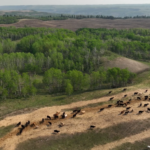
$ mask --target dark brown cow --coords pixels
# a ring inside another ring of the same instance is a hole
[[[112,97],[108,100],[110,101],[114,99],[114,97]]]

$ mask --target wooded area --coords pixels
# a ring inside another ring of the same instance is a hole
[[[111,55],[113,52],[120,55],[138,60],[145,60],[149,61],[150,57],[150,30],[146,29],[133,29],[127,30],[105,29],[81,29],[75,32],[64,29],[35,28],[26,27],[17,29],[14,27],[5,28],[1,26],[0,31],[1,40],[0,38],[0,80],[1,96],[2,98],[11,97],[19,97],[33,95],[39,92],[54,93],[66,93],[70,95],[74,92],[79,92],[89,90],[123,86],[132,81],[136,74],[131,73],[126,69],[121,69],[117,68],[107,69],[103,68],[103,57]],[[34,77],[38,75],[42,77],[41,81]]]

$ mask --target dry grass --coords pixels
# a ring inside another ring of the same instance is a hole
[[[149,29],[150,27],[150,19],[117,19],[113,20],[109,19],[100,19],[92,18],[94,19],[89,18],[91,19],[75,19],[61,20],[43,21],[34,19],[22,20],[17,23],[12,24],[8,25],[2,24],[0,26],[6,27],[10,26],[21,27],[27,26],[34,27],[45,27],[58,28],[62,28],[69,29],[75,31],[81,28],[108,28],[108,29],[112,28],[121,29],[138,28],[145,28]]]

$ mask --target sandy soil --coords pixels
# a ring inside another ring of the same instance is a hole
[[[61,20],[43,21],[34,19],[32,20],[22,20],[16,23],[7,25],[3,24],[0,25],[1,27],[7,26],[5,27],[12,26],[19,27],[23,27],[26,25],[32,27],[45,27],[58,28],[62,28],[69,29],[75,31],[81,28],[112,28],[121,29],[138,28],[145,28],[149,29],[150,27],[150,19],[117,19],[113,20],[109,19],[99,19],[94,18],[90,19],[75,19]]]
[[[15,116],[7,117],[0,121],[0,126],[7,126],[11,124],[15,124],[20,121],[24,123],[29,120],[32,122],[36,122],[36,125],[37,123],[39,127],[38,129],[34,129],[30,127],[29,127],[23,131],[22,135],[18,136],[15,135],[18,133],[18,129],[16,128],[10,133],[0,139],[0,147],[4,147],[4,150],[14,150],[18,143],[22,142],[29,139],[34,138],[41,136],[57,136],[53,134],[53,130],[55,129],[59,129],[58,124],[63,121],[66,125],[59,130],[61,130],[61,134],[65,133],[69,134],[73,134],[79,132],[83,132],[89,129],[89,121],[90,119],[90,124],[96,125],[97,128],[104,128],[106,127],[115,125],[122,122],[128,122],[132,120],[140,120],[145,119],[150,117],[149,113],[144,112],[142,115],[136,115],[139,110],[146,110],[146,108],[138,108],[139,102],[136,102],[132,104],[132,109],[134,109],[133,113],[126,116],[124,116],[118,115],[120,111],[121,111],[125,108],[115,107],[107,109],[102,112],[98,112],[100,107],[89,108],[85,108],[86,113],[83,115],[78,115],[77,118],[71,118],[72,115],[71,112],[67,112],[68,116],[65,120],[59,119],[55,121],[52,121],[53,125],[51,127],[47,127],[47,122],[41,125],[38,123],[40,120],[48,115],[53,115],[56,111],[60,111],[64,109],[68,109],[94,103],[108,101],[109,97],[111,96],[107,96],[102,98],[88,101],[83,101],[61,106],[45,107],[37,110],[28,114],[24,114]],[[130,92],[125,92],[115,95],[116,99],[120,98],[121,99],[122,98],[124,94],[128,94],[129,98],[130,97],[132,96],[134,91],[128,91]],[[139,89],[138,92],[144,92],[144,89]],[[145,94],[147,95],[150,94],[150,92]],[[142,103],[146,103],[148,102],[144,102]],[[103,124],[100,123],[103,122]]]
[[[105,67],[107,67],[108,65],[109,68],[118,67],[121,69],[129,68],[128,69],[129,71],[135,73],[139,73],[150,69],[150,68],[149,66],[134,60],[123,57],[120,57],[114,60],[110,61],[109,61],[105,63]]]

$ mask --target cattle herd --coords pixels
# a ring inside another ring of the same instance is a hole
[[[125,109],[120,112],[119,111],[119,115],[128,115],[129,113],[133,113],[134,111],[132,107],[128,105],[135,101],[135,100],[140,102],[140,104],[136,107],[140,109],[141,107],[145,108],[145,113],[146,112],[150,113],[150,108],[148,108],[146,110],[146,107],[150,104],[148,103],[141,102],[142,101],[150,101],[149,95],[146,95],[146,94],[148,90],[145,90],[144,94],[142,94],[138,92],[134,92],[132,98],[128,99],[130,100],[125,100],[125,98],[127,99],[128,95],[127,94],[122,97],[122,100],[114,101],[117,103],[107,105],[106,107],[99,108],[99,111],[97,112],[101,112],[108,108],[115,107],[122,107]],[[46,118],[42,118],[39,122],[35,122],[31,123],[32,122],[28,121],[24,124],[23,124],[20,122],[17,123],[15,127],[19,127],[19,133],[18,131],[17,135],[21,135],[24,130],[28,127],[35,129],[36,129],[40,126],[37,125],[44,124],[44,123],[48,126],[52,126],[53,124],[53,120],[62,119],[68,118],[67,117],[66,111],[61,114],[60,113],[62,112],[56,112],[53,116],[49,116],[48,114]],[[71,117],[69,118],[74,118],[79,114],[81,115],[85,113],[86,112],[80,109],[74,109],[73,111],[72,109]],[[144,110],[139,110],[137,113],[137,115],[143,114]],[[93,129],[97,126],[91,124],[89,129]],[[60,128],[64,126],[64,123],[62,122],[58,125]],[[60,130],[54,130],[54,134],[55,132],[56,134],[60,132]],[[111,98],[107,101],[112,101],[115,97],[109,97]],[[109,90],[108,95],[112,93],[112,91],[110,91]],[[122,90],[123,92],[127,90],[126,88]]]

